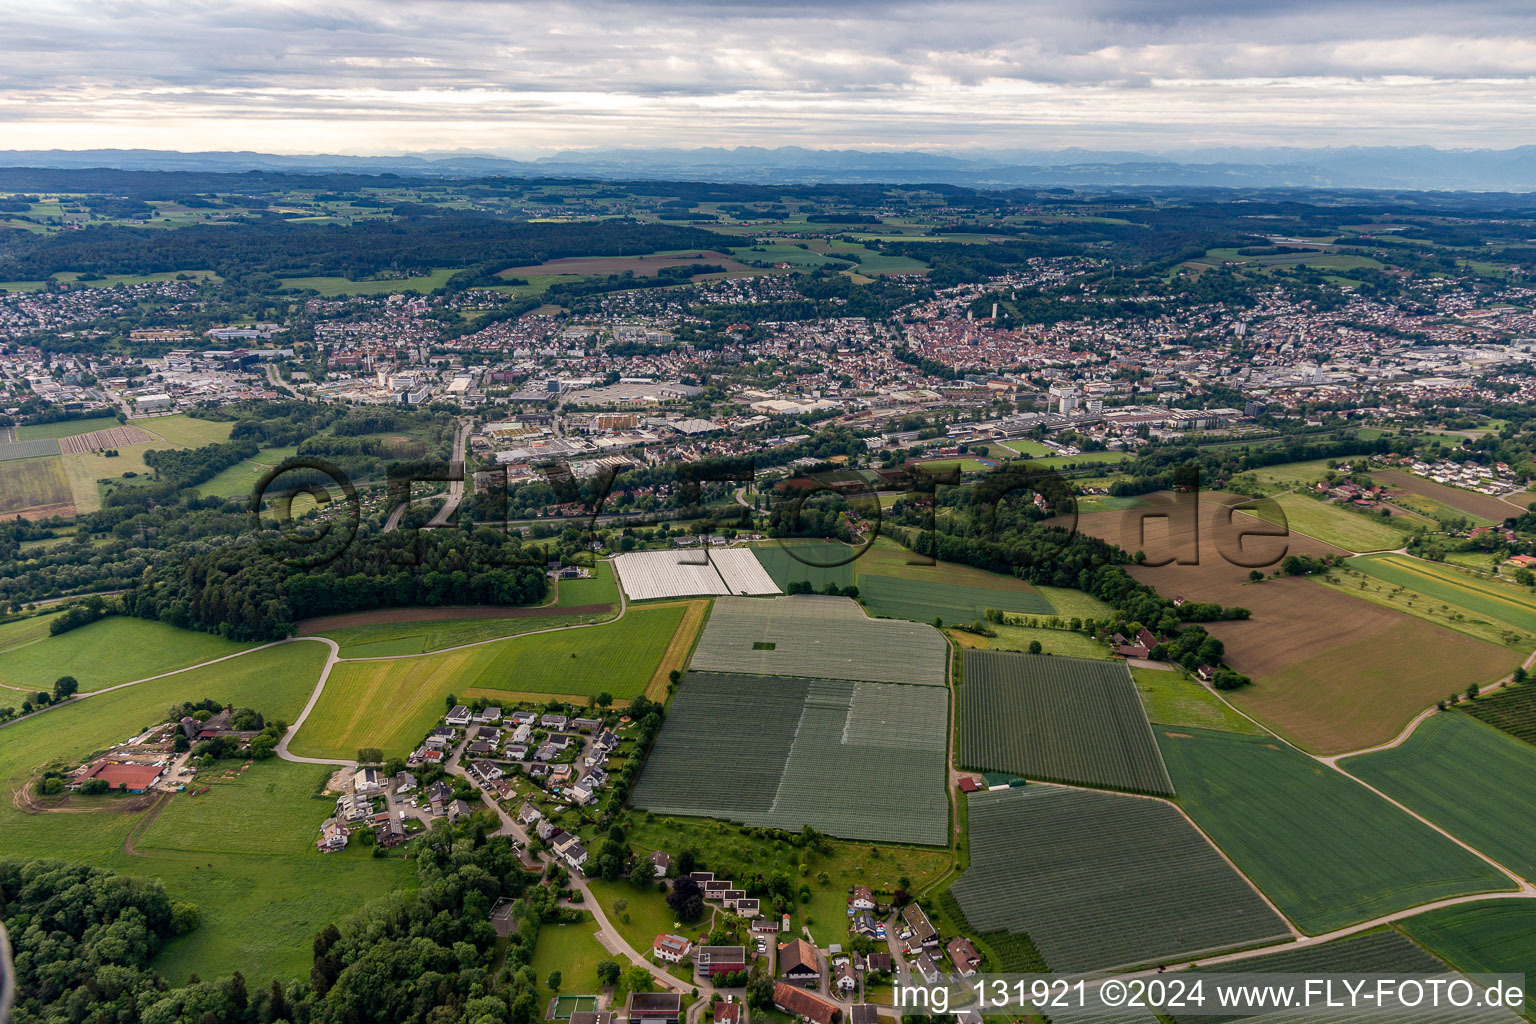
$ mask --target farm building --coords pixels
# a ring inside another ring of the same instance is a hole
[[[782,978],[800,985],[815,986],[819,981],[821,974],[819,955],[815,947],[804,939],[794,939],[786,943],[780,944],[778,948],[778,959],[779,973]]]
[[[773,998],[774,1006],[784,1012],[798,1017],[802,1017],[817,1024],[830,1024],[839,1017],[840,1011],[835,1004],[812,993],[781,981],[775,983]]]
[[[163,773],[165,769],[159,766],[100,761],[96,763],[81,781],[92,779],[100,779],[105,780],[111,790],[141,793],[150,787]]]

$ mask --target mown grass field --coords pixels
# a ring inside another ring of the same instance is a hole
[[[544,924],[540,928],[531,965],[538,979],[540,1015],[543,1007],[555,993],[547,984],[552,972],[558,971],[561,976],[559,992],[572,995],[596,994],[601,991],[596,972],[598,961],[616,958],[599,944],[595,936],[597,926],[591,915],[587,912],[582,923],[560,924]],[[623,958],[617,958],[625,966],[628,962]]]
[[[73,436],[120,425],[114,415],[82,419],[20,426],[15,429],[17,440],[23,441],[41,439],[54,439]]]
[[[1049,456],[1052,450],[1041,442],[1030,440],[1013,440],[999,443],[1004,447],[1009,449],[1020,455],[1032,458],[1036,458]]]
[[[421,654],[452,647],[519,635],[524,633],[593,621],[594,616],[572,615],[520,618],[474,618],[443,620],[408,621],[351,626],[326,631],[320,634],[338,642],[343,658],[379,658]]]
[[[1111,650],[1086,635],[1068,630],[1039,627],[992,624],[988,627],[997,635],[988,637],[958,630],[950,630],[946,632],[960,647],[999,651],[1029,652],[1031,642],[1039,641],[1042,653],[1075,658],[1113,660],[1115,656]]]
[[[53,620],[53,614],[38,614],[0,624],[0,655],[19,645],[49,636],[50,625]]]
[[[408,753],[445,711],[445,696],[495,692],[547,694],[577,700],[605,691],[622,700],[643,693],[683,618],[685,603],[631,608],[623,620],[598,626],[508,638],[460,650],[407,658],[339,662],[334,668],[319,702],[291,744],[292,751],[305,756],[351,758],[359,747],[376,746],[390,755]]]
[[[0,516],[50,506],[64,505],[72,502],[73,494],[66,476],[61,455],[47,457],[0,461]]]
[[[159,436],[172,446],[199,447],[213,443],[227,441],[234,424],[230,421],[218,421],[195,418],[184,414],[175,414],[169,416],[134,419],[130,424]]]
[[[841,587],[854,585],[858,560],[847,561],[857,550],[841,542],[785,541],[755,545],[751,550],[776,584],[786,590],[790,583],[809,580],[818,592],[830,581]]]
[[[644,955],[649,951],[657,935],[665,932],[688,931],[696,929],[698,925],[685,925],[677,920],[658,886],[653,884],[643,891],[626,880],[610,882],[595,877],[589,883],[590,890],[599,902],[609,920],[631,946]],[[621,911],[616,906],[622,900],[626,907]]]
[[[112,616],[57,636],[43,636],[0,653],[0,683],[50,690],[55,680],[64,675],[74,675],[84,692],[174,670],[246,650],[250,645],[229,641],[210,634],[179,629],[159,622],[121,616]],[[49,620],[42,620],[44,631]]]
[[[1351,551],[1371,551],[1395,549],[1406,543],[1408,534],[1392,525],[1393,520],[1328,504],[1303,494],[1287,493],[1275,496],[1272,500],[1281,507],[1290,529]]]
[[[1434,714],[1424,722],[1399,746],[1342,762],[1345,769],[1525,878],[1536,872],[1536,818],[1530,811],[1536,804],[1536,748],[1456,711]]]
[[[250,498],[257,484],[265,473],[297,453],[297,446],[276,448],[264,448],[251,458],[225,469],[196,488],[198,495],[245,499]]]
[[[274,795],[312,791],[319,770],[272,761],[255,766],[236,790],[211,792],[177,807],[178,794],[165,811],[180,832],[206,830],[225,834],[161,839],[165,847],[124,849],[131,830],[143,823],[144,812],[121,812],[122,797],[70,798],[69,813],[25,813],[10,798],[37,768],[56,761],[71,763],[163,719],[167,707],[180,700],[210,697],[260,709],[270,718],[295,718],[318,677],[326,652],[322,644],[303,642],[252,652],[230,661],[80,700],[0,729],[0,829],[5,856],[68,858],[163,881],[173,898],[197,903],[203,924],[196,932],[171,942],[155,963],[176,984],[194,971],[208,978],[241,969],[254,985],[276,976],[305,977],[312,959],[309,939],[324,923],[341,919],[366,900],[414,877],[401,861],[371,859],[359,850],[324,857],[313,851],[310,812],[320,806],[304,793],[303,810],[257,806],[271,783]],[[305,827],[299,836],[247,829],[239,822],[241,814]],[[171,849],[172,843],[243,846],[247,852]],[[149,836],[162,835],[159,821],[145,830]]]
[[[1469,973],[1513,973],[1526,975],[1526,1007],[1536,1006],[1536,971],[1532,971],[1532,952],[1536,947],[1536,899],[1484,901],[1443,908],[1405,919],[1397,924],[1398,929],[1461,971]]]
[[[611,604],[617,609],[620,598],[611,563],[599,560],[592,569],[593,576],[588,579],[558,581],[555,585],[557,595],[556,606],[569,607],[597,604]]]
[[[1151,723],[1172,726],[1186,726],[1211,730],[1264,736],[1268,734],[1260,727],[1223,702],[1202,685],[1188,678],[1181,671],[1139,668],[1131,668],[1131,673]]]
[[[1494,868],[1348,778],[1288,748],[1263,738],[1184,728],[1158,727],[1155,731],[1181,804],[1197,824],[1300,929],[1313,935],[1447,897],[1511,889],[1514,885]]]

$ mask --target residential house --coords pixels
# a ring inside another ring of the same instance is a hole
[[[852,890],[848,903],[848,911],[851,916],[859,911],[874,911],[879,907],[871,888],[859,885]]]
[[[797,938],[778,946],[778,964],[780,977],[797,984],[812,987],[818,985],[821,975],[819,953],[813,945],[804,939]]]
[[[851,1005],[847,1015],[847,1024],[879,1024],[878,1008],[874,1005],[865,1003]]]
[[[505,749],[505,757],[510,760],[521,761],[526,760],[528,755],[528,746],[521,744],[509,744]]]
[[[573,728],[581,732],[591,733],[597,731],[601,726],[600,720],[591,718],[582,717],[578,717],[570,720],[568,724],[570,728]]]
[[[355,793],[342,795],[337,801],[337,817],[345,821],[360,821],[366,819],[373,813],[369,800],[365,797]]]
[[[923,952],[914,964],[914,968],[926,984],[933,984],[938,978],[940,973],[936,962],[929,953]]]
[[[670,854],[666,851],[658,850],[651,853],[650,858],[653,868],[655,876],[659,878],[665,877],[670,866],[671,859]]]
[[[538,716],[536,712],[524,710],[514,712],[507,716],[508,720],[518,725],[531,725],[537,721]]]
[[[584,777],[578,781],[567,790],[567,794],[577,805],[584,806],[595,801],[595,782],[589,777]]]
[[[440,780],[431,784],[427,789],[427,796],[430,803],[445,803],[452,798],[453,787],[445,781]]]
[[[858,911],[848,925],[853,933],[874,939],[881,931],[881,927],[874,914],[868,911]]]
[[[813,1024],[831,1024],[838,1018],[840,1011],[834,1003],[795,986],[780,981],[775,983],[773,997],[774,1006],[783,1012],[805,1019]]]
[[[734,884],[728,880],[713,879],[702,884],[703,898],[707,900],[722,900],[726,892],[732,890]]]
[[[969,939],[963,936],[956,936],[947,943],[946,948],[949,957],[955,968],[956,972],[962,976],[969,976],[975,974],[981,963],[981,957]]]
[[[532,726],[527,723],[521,723],[516,726],[511,735],[510,742],[525,745],[530,742],[532,735]]]
[[[353,774],[353,789],[355,793],[364,794],[377,792],[384,788],[383,774],[372,768],[361,768]]]
[[[321,828],[321,836],[317,843],[317,849],[323,853],[333,852],[345,849],[349,841],[348,831],[335,817],[326,819]]]
[[[714,1018],[715,1024],[746,1024],[746,1005],[742,1002],[721,1002],[714,1005]]]
[[[833,975],[833,985],[842,998],[846,998],[857,989],[857,977],[848,958],[840,958],[835,965]]]
[[[756,898],[745,897],[736,900],[733,909],[738,916],[749,919],[757,918],[760,913],[760,901]]]
[[[657,934],[653,942],[652,953],[657,959],[672,963],[678,963],[687,957],[692,947],[691,942],[685,937],[668,933]]]
[[[456,822],[462,818],[466,817],[472,813],[471,807],[463,799],[455,799],[448,804],[446,808],[446,813],[450,821]]]
[[[470,724],[472,716],[468,708],[462,705],[457,705],[449,711],[444,720],[447,725],[462,728],[466,727]]]
[[[394,776],[393,781],[395,794],[400,794],[414,791],[417,785],[417,779],[415,775],[408,771],[401,771]]]
[[[492,723],[499,722],[502,717],[502,709],[498,706],[488,706],[474,715],[474,721],[484,723]]]
[[[895,959],[889,951],[877,951],[869,954],[867,958],[868,971],[890,973],[895,970]]]
[[[530,802],[525,801],[520,807],[517,819],[520,824],[527,826],[539,821],[544,817],[540,809]]]
[[[902,909],[902,918],[911,933],[910,948],[927,947],[936,947],[939,943],[938,933],[918,903],[910,903]]]
[[[551,713],[543,715],[539,720],[540,727],[554,731],[559,731],[565,729],[569,720],[568,717],[562,714]]]

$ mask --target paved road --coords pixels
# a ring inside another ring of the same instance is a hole
[[[7,444],[16,442],[16,436],[14,427],[10,426],[0,426],[0,444]]]
[[[447,500],[429,522],[428,526],[438,528],[447,526],[459,507],[465,491],[465,471],[467,442],[473,426],[472,421],[462,419],[457,426],[453,447],[453,459],[451,463],[450,476],[457,476],[448,482],[448,491]]]

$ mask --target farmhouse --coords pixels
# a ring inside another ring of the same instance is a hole
[[[810,987],[818,983],[821,975],[819,955],[815,947],[809,942],[803,939],[794,939],[786,943],[780,944],[778,948],[779,976],[789,981]]]
[[[660,993],[631,991],[626,1000],[625,1009],[630,1024],[678,1024],[681,1011],[681,994],[674,992]]]
[[[834,1024],[840,1016],[840,1012],[836,1005],[816,995],[781,981],[775,983],[773,999],[775,1007],[784,1012],[798,1017],[802,1017],[816,1024]]]

